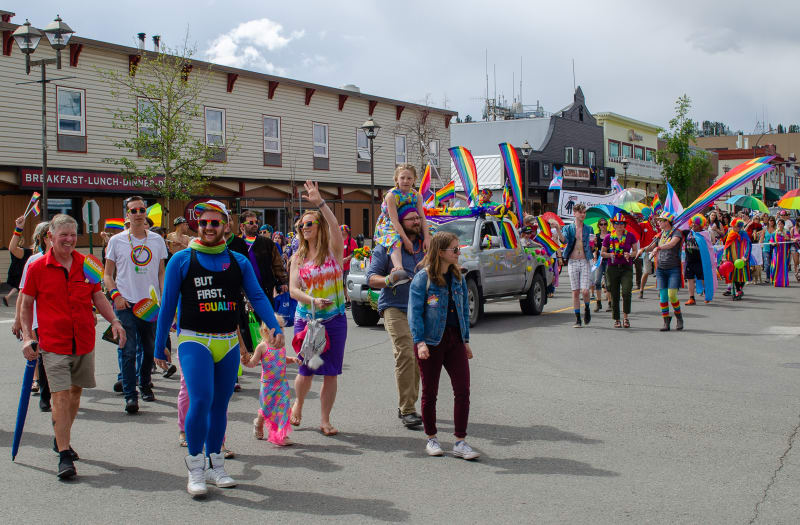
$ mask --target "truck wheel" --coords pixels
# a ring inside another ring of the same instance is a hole
[[[469,321],[470,327],[474,327],[482,316],[483,314],[483,304],[477,284],[473,278],[468,278],[467,281],[469,310]]]
[[[376,326],[380,318],[379,314],[371,307],[369,303],[361,303],[351,302],[351,311],[354,322],[359,326]]]
[[[541,273],[535,273],[531,286],[524,298],[520,299],[520,306],[523,313],[529,315],[539,315],[542,313],[546,300],[546,282]]]

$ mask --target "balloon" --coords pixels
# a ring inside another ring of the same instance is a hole
[[[742,259],[738,259],[734,262],[734,266],[736,269],[740,269],[744,268],[745,264],[745,261]]]
[[[719,267],[719,274],[726,278],[731,274],[734,268],[734,264],[730,261],[724,261]]]
[[[527,266],[526,269],[527,272],[531,272],[532,271],[532,267],[531,266]]]

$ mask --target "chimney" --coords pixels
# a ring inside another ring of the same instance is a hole
[[[744,149],[749,149],[749,137],[743,137],[744,143]]]
[[[145,47],[145,43],[146,33],[142,32],[137,34],[138,40],[139,40],[138,47],[139,51],[144,51]]]
[[[157,54],[160,50],[160,35],[154,35],[152,38],[153,43],[154,47],[154,50]]]

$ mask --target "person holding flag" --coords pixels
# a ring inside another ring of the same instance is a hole
[[[23,234],[26,215],[18,217],[15,221],[15,229],[12,235],[8,246],[11,262],[8,271],[6,282],[11,289],[2,299],[5,306],[9,307],[9,300],[18,293],[23,270],[28,259],[33,253],[33,249],[24,247],[24,239]]]

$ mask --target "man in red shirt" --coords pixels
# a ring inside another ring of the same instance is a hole
[[[91,271],[84,272],[84,256],[74,250],[77,239],[77,221],[68,215],[58,214],[51,220],[48,235],[52,242],[51,250],[29,267],[25,285],[22,291],[21,318],[23,337],[23,356],[29,360],[37,360],[40,350],[52,393],[52,417],[55,436],[54,449],[60,454],[57,476],[63,479],[74,477],[76,473],[74,462],[78,457],[70,445],[70,431],[79,408],[82,389],[95,387],[94,369],[95,319],[92,304],[111,325],[113,334],[124,345],[125,332],[104,295],[98,280]],[[37,334],[32,331],[33,307],[36,302],[39,324]]]

